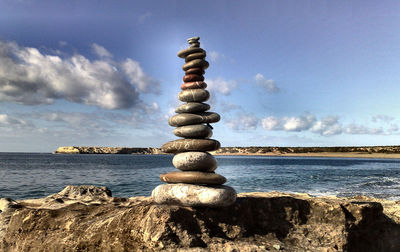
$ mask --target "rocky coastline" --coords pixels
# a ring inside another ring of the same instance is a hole
[[[150,148],[152,147],[145,148],[141,148],[119,147],[96,147],[76,146],[62,146],[64,147],[60,147],[53,153],[58,154],[141,154],[148,155],[167,154],[162,152],[160,148]]]
[[[213,155],[249,155],[272,156],[317,156],[348,157],[396,158],[400,158],[400,146],[363,146],[327,147],[256,147],[221,147],[215,151],[209,151]],[[64,147],[60,147],[53,153],[60,154],[144,154],[153,155],[166,154],[159,148],[140,148],[118,147],[93,147],[71,146]]]
[[[6,198],[0,199],[0,251],[190,251],[400,251],[400,202],[368,198],[360,196],[351,198],[325,197],[312,197],[306,194],[291,194],[276,192],[255,192],[239,194],[235,204],[225,208],[187,207],[155,204],[150,197],[116,198],[106,187],[84,186],[68,186],[60,192],[41,199],[14,200]]]

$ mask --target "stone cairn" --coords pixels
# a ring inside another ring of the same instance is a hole
[[[212,151],[216,150],[220,147],[220,143],[214,139],[209,139],[212,135],[212,128],[209,123],[214,123],[220,121],[220,116],[215,112],[205,112],[210,109],[210,105],[202,102],[208,101],[210,94],[206,89],[207,85],[204,81],[204,70],[208,68],[209,64],[205,59],[207,53],[200,47],[199,36],[188,39],[190,47],[178,52],[178,57],[185,59],[185,63],[182,68],[185,72],[183,79],[184,83],[181,86],[182,91],[178,95],[179,100],[185,103],[178,107],[175,111],[177,115],[171,117],[168,122],[170,126],[176,127],[174,134],[179,137],[185,138],[165,143],[161,148],[163,152],[175,154],[172,162],[175,167],[180,170],[160,175],[161,181],[169,183],[157,186],[152,193],[152,197],[155,202],[161,204],[173,204],[187,206],[195,206],[222,207],[232,205],[236,200],[236,193],[234,189],[228,186],[222,186],[226,182],[226,178],[214,172],[217,167],[217,160],[207,151]]]

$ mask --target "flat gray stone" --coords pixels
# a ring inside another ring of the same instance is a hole
[[[197,102],[190,102],[181,105],[174,111],[177,113],[197,113],[204,112],[210,109],[210,105],[208,104]]]
[[[176,140],[168,142],[162,145],[161,150],[166,153],[177,153],[191,151],[212,151],[216,150],[220,148],[220,144],[217,140],[209,139],[178,139],[180,140]]]
[[[227,179],[223,176],[212,172],[190,171],[174,171],[164,174],[160,174],[160,177],[161,181],[169,183],[179,183],[198,184],[217,185],[221,185],[225,183]]]
[[[207,90],[201,89],[185,89],[187,90],[182,90],[178,95],[178,99],[183,102],[203,102],[208,100],[210,96],[209,92]]]
[[[182,171],[201,171],[210,172],[214,171],[217,167],[217,162],[215,158],[210,154],[206,152],[184,152],[175,155],[172,161],[174,167]]]
[[[197,114],[188,113],[184,113],[178,114],[170,118],[169,118],[168,122],[170,126],[175,126],[173,127],[181,126],[197,124],[206,123],[213,123],[217,122],[221,119],[220,118],[219,114],[212,112],[205,112]]]
[[[185,184],[164,184],[158,186],[154,189],[152,193],[152,197],[153,201],[159,204],[165,204],[186,206],[193,207],[211,207],[215,208],[222,207],[226,207],[231,205],[235,203],[237,195],[235,190],[231,187],[227,186],[205,186]]]
[[[189,125],[178,127],[174,130],[174,134],[179,137],[190,138],[200,138],[207,139],[211,137],[212,135],[212,130],[209,126],[202,124],[198,124],[194,125]]]
[[[209,62],[205,60],[201,59],[195,59],[185,63],[182,67],[182,69],[185,71],[191,68],[196,68],[198,67],[203,69],[204,70],[208,68],[209,66]],[[195,47],[193,47],[193,49],[198,49]],[[191,47],[190,49],[192,49]]]

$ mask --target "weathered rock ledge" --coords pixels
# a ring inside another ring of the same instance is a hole
[[[174,251],[305,251],[400,251],[400,208],[397,202],[362,197],[350,198],[322,197],[315,198],[304,194],[288,194],[276,192],[262,193],[240,193],[234,206],[218,209],[155,205],[149,197],[115,198],[107,188],[90,186],[68,186],[62,192],[40,199],[15,201],[8,199],[0,199],[0,251],[155,251],[161,250]]]

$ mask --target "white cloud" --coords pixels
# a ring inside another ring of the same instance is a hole
[[[301,131],[306,130],[312,127],[312,126],[315,122],[316,121],[315,116],[308,114],[303,116],[297,117],[288,117],[283,119],[284,123],[283,124],[283,129],[287,131]]]
[[[57,99],[64,99],[72,102],[96,106],[108,109],[122,109],[131,108],[137,105],[139,101],[139,92],[158,92],[159,84],[144,73],[138,62],[128,59],[122,63],[115,62],[109,58],[104,58],[92,61],[79,54],[64,58],[58,56],[42,54],[37,48],[22,47],[14,43],[7,43],[0,41],[0,101],[8,101],[27,105],[38,104],[51,104]],[[104,56],[111,55],[103,47],[97,46],[97,53]]]
[[[372,121],[374,122],[378,122],[381,121],[387,123],[388,123],[394,120],[395,118],[393,117],[381,114],[377,115],[376,115],[372,117]]]
[[[273,116],[267,117],[262,119],[262,126],[265,130],[274,131],[293,131],[298,132],[305,131],[309,131],[325,136],[337,135],[342,133],[342,126],[339,124],[338,117],[332,116],[328,116],[319,120],[312,114],[306,114],[296,117],[286,117],[278,118]]]
[[[29,125],[29,123],[27,121],[12,117],[6,114],[0,114],[0,127],[7,127],[22,126]]]
[[[215,51],[210,51],[212,52],[208,53],[208,58],[209,56],[210,61],[214,62],[218,62],[216,61],[220,58],[220,54],[219,53]]]
[[[92,44],[92,49],[95,54],[100,57],[104,57],[111,58],[113,55],[107,50],[103,47],[95,43]]]
[[[363,125],[354,124],[354,123],[349,125],[344,129],[345,133],[350,134],[357,134],[355,135],[362,134],[367,134],[372,135],[383,134],[384,132],[382,128],[370,128]]]
[[[281,122],[279,119],[273,116],[271,116],[262,119],[262,127],[267,130],[280,130],[282,129]]]
[[[307,114],[296,117],[282,117],[280,118],[272,116],[268,117],[262,119],[262,126],[265,130],[274,131],[294,131],[298,132],[309,131],[318,134],[322,136],[327,136],[338,135],[343,133],[350,134],[357,134],[380,135],[388,135],[393,134],[399,131],[399,127],[395,124],[391,124],[386,130],[380,127],[379,128],[369,127],[365,125],[361,125],[353,123],[348,125],[344,126],[339,122],[339,118],[336,116],[328,116],[318,120],[313,114]]]
[[[261,86],[268,92],[270,92],[275,93],[280,91],[280,90],[276,85],[274,80],[269,80],[265,79],[265,78],[262,74],[258,73],[255,76],[256,83]]]
[[[253,130],[257,128],[259,121],[258,117],[257,117],[252,114],[247,114],[243,113],[241,114],[240,114],[233,119],[226,120],[225,123],[228,127],[233,129],[236,130]]]
[[[160,88],[158,82],[154,80],[150,77],[145,74],[141,68],[139,63],[131,59],[126,59],[121,65],[122,69],[127,76],[131,84],[133,84],[140,91],[146,93],[157,93],[157,95],[160,91]]]
[[[232,80],[228,81],[220,77],[217,77],[217,78],[213,80],[211,79],[206,79],[205,81],[207,84],[207,89],[212,92],[213,91],[219,92],[220,93],[224,95],[230,95],[233,90],[237,88],[237,82]]]
[[[338,117],[334,116],[328,116],[319,121],[315,121],[310,129],[311,131],[315,133],[319,133],[321,135],[326,136],[337,135],[342,133],[342,127],[339,123]]]

